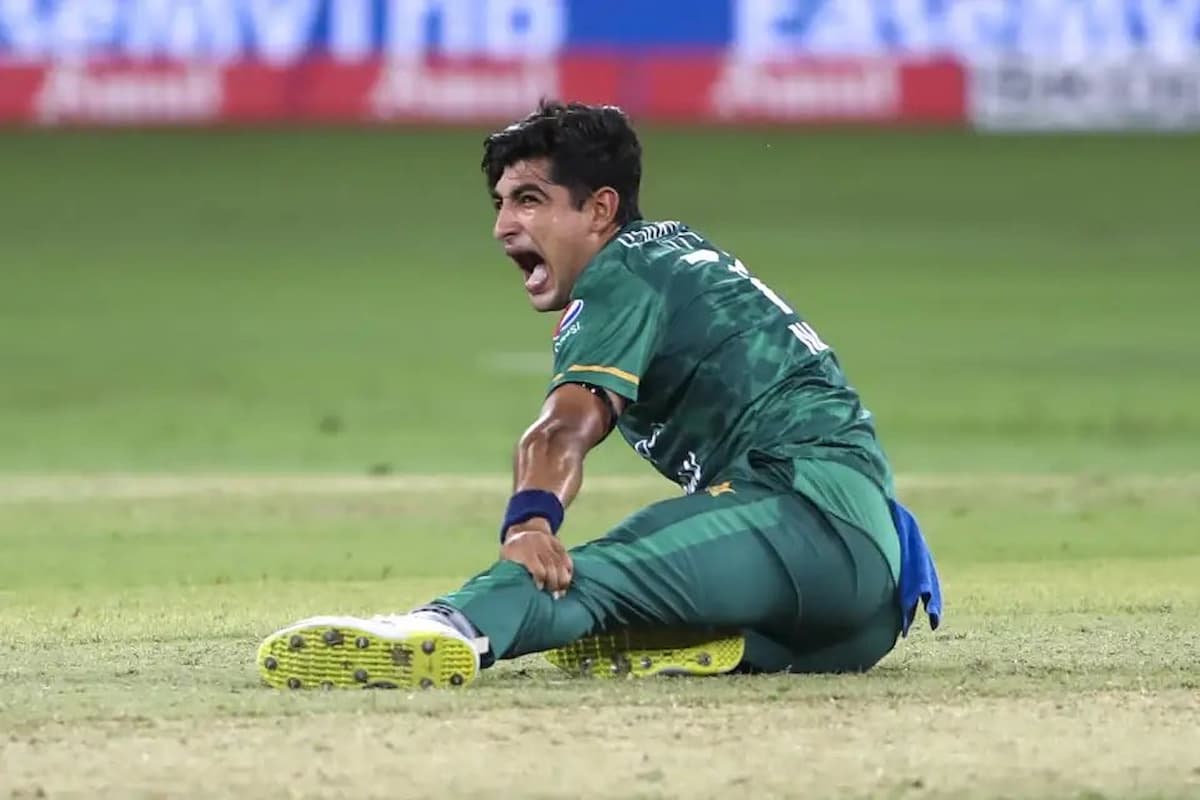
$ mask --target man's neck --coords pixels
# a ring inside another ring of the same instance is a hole
[[[583,263],[575,277],[577,280],[595,260],[598,255],[620,234],[622,227],[614,224],[605,231],[597,236],[597,243],[595,247]]]

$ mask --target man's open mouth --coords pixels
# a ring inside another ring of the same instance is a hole
[[[548,287],[550,279],[550,273],[542,256],[533,250],[510,251],[509,255],[525,275],[525,289],[531,294],[537,294],[543,291]]]

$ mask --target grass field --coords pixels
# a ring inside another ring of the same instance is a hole
[[[867,676],[730,678],[603,685],[560,677],[535,656],[502,666],[462,693],[275,693],[259,688],[251,659],[259,638],[308,613],[398,611],[452,586],[492,560],[512,441],[534,413],[548,373],[551,320],[528,313],[515,272],[488,241],[489,210],[476,169],[479,132],[5,133],[0,139],[0,797],[240,797],[730,797],[1200,797],[1200,332],[1193,317],[1200,286],[1198,138],[984,138],[956,134],[649,131],[645,211],[687,221],[724,244],[802,310],[835,348],[876,416],[905,498],[921,516],[941,567],[950,615],[936,634],[922,627]],[[599,451],[564,536],[580,543],[648,501],[675,493],[614,440]]]

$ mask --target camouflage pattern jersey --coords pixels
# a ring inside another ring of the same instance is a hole
[[[752,274],[742,262],[679,222],[635,222],[626,226],[585,267],[555,330],[553,388],[572,381],[603,386],[631,401],[617,424],[623,437],[662,474],[691,493],[738,475],[772,476],[800,490],[825,509],[865,529],[891,529],[890,521],[862,511],[861,492],[892,496],[893,475],[876,436],[872,416],[848,382],[834,352],[788,302]]]

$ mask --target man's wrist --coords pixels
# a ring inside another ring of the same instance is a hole
[[[517,492],[510,498],[501,527],[501,539],[502,543],[510,530],[520,526],[527,528],[530,521],[537,520],[539,526],[544,525],[549,533],[556,535],[565,514],[562,503],[554,493],[544,490],[528,489]]]
[[[504,534],[505,540],[512,534],[520,532],[535,532],[548,534],[553,536],[554,534],[549,521],[542,517],[533,517],[522,522],[514,524],[507,529]]]

